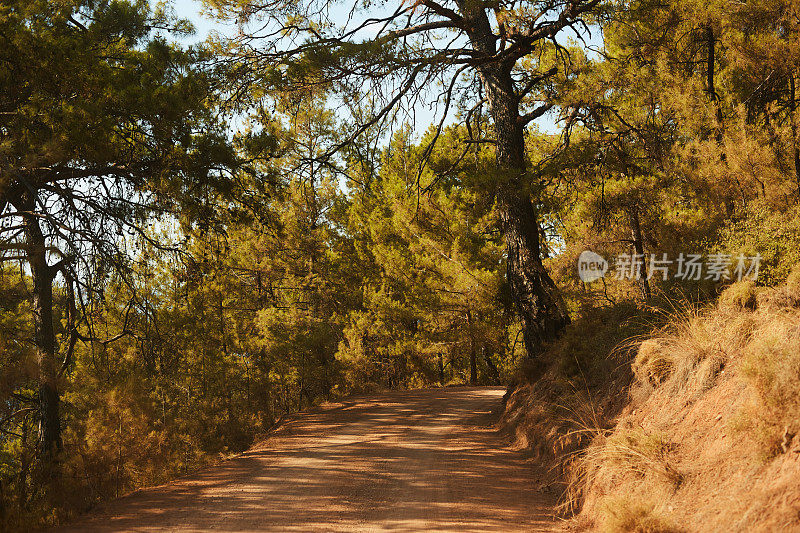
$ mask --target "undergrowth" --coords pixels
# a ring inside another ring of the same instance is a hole
[[[766,462],[787,452],[800,428],[800,268],[795,268],[785,285],[775,288],[758,287],[750,282],[735,283],[722,293],[716,306],[686,307],[676,312],[646,338],[639,337],[629,344],[635,347],[630,367],[633,374],[626,410],[619,420],[571,419],[579,427],[573,430],[592,442],[588,447],[575,447],[562,456],[567,481],[561,509],[569,514],[577,514],[594,490],[595,501],[588,519],[610,532],[623,531],[657,532],[678,531],[658,506],[672,496],[686,479],[680,467],[680,443],[671,441],[668,429],[679,419],[673,420],[678,409],[693,404],[715,387],[724,375],[741,383],[750,401],[741,401],[727,427],[733,429],[733,439],[749,439]],[[627,416],[649,405],[659,407],[649,407],[647,428]],[[647,498],[660,491],[663,497],[657,506]],[[596,353],[607,354],[607,347],[602,347]]]

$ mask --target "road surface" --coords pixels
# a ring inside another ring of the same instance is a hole
[[[437,531],[548,531],[555,529],[551,500],[537,491],[532,469],[518,452],[508,448],[492,426],[504,390],[500,388],[448,388],[387,393],[328,405],[293,417],[262,443],[246,453],[197,474],[163,486],[143,490],[113,502],[61,531],[101,532],[296,531],[381,531],[404,532]]]

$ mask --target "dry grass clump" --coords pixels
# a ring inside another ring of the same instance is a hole
[[[582,511],[572,526],[598,527],[604,531],[678,532],[667,516],[674,513],[689,520],[693,528],[712,520],[707,530],[739,519],[731,506],[712,497],[698,501],[691,494],[731,496],[758,482],[758,468],[769,468],[780,479],[792,479],[793,451],[800,451],[800,376],[800,268],[795,269],[786,284],[777,288],[756,287],[752,282],[735,283],[723,292],[717,306],[684,310],[672,308],[668,323],[643,341],[641,328],[665,322],[645,313],[624,313],[622,308],[609,309],[575,323],[549,351],[551,367],[543,378],[519,388],[511,397],[505,417],[539,458],[562,477],[551,482],[566,488],[561,511],[568,515]],[[761,513],[771,505],[764,494],[778,490],[771,484],[754,490],[735,512]],[[792,509],[757,519],[758,523],[794,516]],[[718,485],[723,470],[732,487]],[[781,497],[794,498],[796,493],[784,488]],[[760,466],[759,455],[763,449],[763,459],[776,459]]]
[[[800,265],[796,265],[793,269],[787,278],[786,282],[785,287],[787,291],[795,296],[800,296]]]
[[[770,321],[761,326],[746,350],[742,365],[743,373],[752,380],[767,407],[779,410],[793,416],[799,414],[800,402],[800,316],[797,314],[773,315]]]
[[[634,472],[643,475],[658,475],[673,484],[680,483],[682,476],[670,464],[668,457],[674,446],[661,434],[647,431],[642,428],[635,428],[617,432],[606,439],[605,443],[598,451],[598,456],[593,459],[604,465],[616,465],[630,472]]]
[[[785,284],[775,288],[760,290],[757,295],[757,307],[760,309],[777,311],[778,310],[790,308],[800,308],[800,263],[789,274]]]
[[[720,373],[734,360],[742,374],[756,389],[758,400],[739,417],[736,427],[746,430],[768,450],[767,456],[772,456],[780,450],[780,443],[786,434],[794,434],[800,430],[800,322],[800,268],[795,268],[786,285],[773,289],[756,288],[751,282],[741,282],[734,284],[722,293],[718,306],[713,309],[684,313],[664,329],[659,336],[642,342],[632,366],[640,396],[646,397],[657,388],[692,401],[712,387]]]
[[[743,352],[741,368],[743,374],[756,389],[759,401],[740,413],[738,428],[746,430],[758,440],[766,458],[772,457],[786,450],[786,442],[800,430],[800,312],[769,313],[769,320],[765,320]]]
[[[618,430],[611,434],[599,434],[592,445],[574,456],[570,462],[568,483],[562,507],[563,512],[576,512],[585,498],[585,493],[592,485],[595,476],[602,470],[605,475],[621,478],[632,475],[637,478],[655,477],[672,488],[677,487],[684,477],[673,465],[670,456],[675,449],[675,445],[667,440],[665,436],[656,432],[649,432],[640,427]]]
[[[689,399],[695,398],[711,387],[732,358],[748,341],[753,329],[755,320],[751,312],[742,312],[746,307],[725,304],[714,310],[693,310],[677,313],[676,317],[654,338],[642,342],[632,365],[638,388],[643,389],[645,397],[656,388],[663,387],[674,393],[689,392]]]
[[[763,351],[765,343],[774,344],[779,340],[769,338],[776,335],[783,341],[790,341],[787,330],[769,331],[800,307],[800,265],[792,271],[786,284],[777,288],[761,288],[748,280],[734,283],[721,293],[717,307],[702,309],[676,310],[668,324],[656,335],[640,343],[632,368],[638,384],[650,390],[665,385],[674,393],[689,388],[700,394],[714,384],[716,377],[732,359],[752,350]]]
[[[521,371],[516,384],[511,386],[499,425],[520,448],[524,448],[546,471],[542,476],[542,484],[562,486],[561,476],[565,457],[570,457],[589,444],[596,436],[612,427],[616,416],[627,403],[626,393],[632,378],[629,367],[620,360],[630,361],[630,355],[619,356],[620,350],[636,350],[626,340],[651,329],[652,311],[627,304],[597,309],[572,323],[560,338],[548,347],[546,359],[549,366],[546,372],[534,379],[542,370],[537,367],[531,372]]]
[[[785,286],[764,289],[747,282],[733,284],[722,295],[716,307],[681,312],[655,336],[640,343],[632,365],[635,381],[631,389],[631,403],[613,430],[598,431],[590,447],[572,455],[568,469],[569,480],[564,510],[573,512],[584,505],[581,519],[599,525],[604,531],[677,531],[664,514],[667,503],[679,507],[686,516],[719,517],[720,525],[736,518],[719,515],[712,500],[696,503],[685,491],[728,494],[717,486],[720,466],[725,464],[730,476],[739,475],[755,483],[757,468],[770,468],[775,479],[785,479],[792,472],[800,431],[800,268],[794,270]],[[743,507],[756,515],[771,504],[761,504],[757,491]],[[745,438],[748,446],[734,448],[744,454],[722,459],[728,445]],[[791,511],[772,514],[775,520],[797,515]],[[783,488],[782,498],[796,498],[792,488]],[[758,454],[770,462],[758,467]],[[778,489],[769,483],[762,494]],[[682,445],[670,443],[669,435]],[[655,494],[659,505],[652,504]]]
[[[721,308],[729,307],[738,310],[747,310],[754,311],[757,307],[758,288],[752,280],[744,280],[733,284],[724,291],[722,293],[719,298],[718,303]]]
[[[667,379],[673,370],[674,362],[670,352],[662,339],[649,339],[642,342],[639,349],[636,357],[632,365],[632,369],[637,380],[643,383],[648,383],[653,386],[657,386]]]
[[[663,512],[659,511],[656,505],[651,502],[628,498],[607,498],[602,507],[604,518],[601,530],[607,533],[676,533],[682,531],[669,520]]]

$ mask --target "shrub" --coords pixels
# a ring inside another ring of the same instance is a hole
[[[747,216],[723,231],[721,249],[736,256],[742,254],[748,256],[761,255],[761,261],[758,281],[767,285],[773,285],[785,281],[793,266],[800,263],[800,213],[797,209],[777,210],[773,207],[759,202],[755,202],[747,208]]]

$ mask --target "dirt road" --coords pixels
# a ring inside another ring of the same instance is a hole
[[[325,406],[297,416],[280,428],[270,439],[242,455],[220,465],[167,485],[145,490],[106,505],[105,509],[63,531],[101,532],[122,531],[397,531],[552,531],[551,501],[536,490],[532,472],[518,453],[508,449],[490,426],[494,419],[490,411],[498,409],[503,388],[456,388],[388,393]]]

